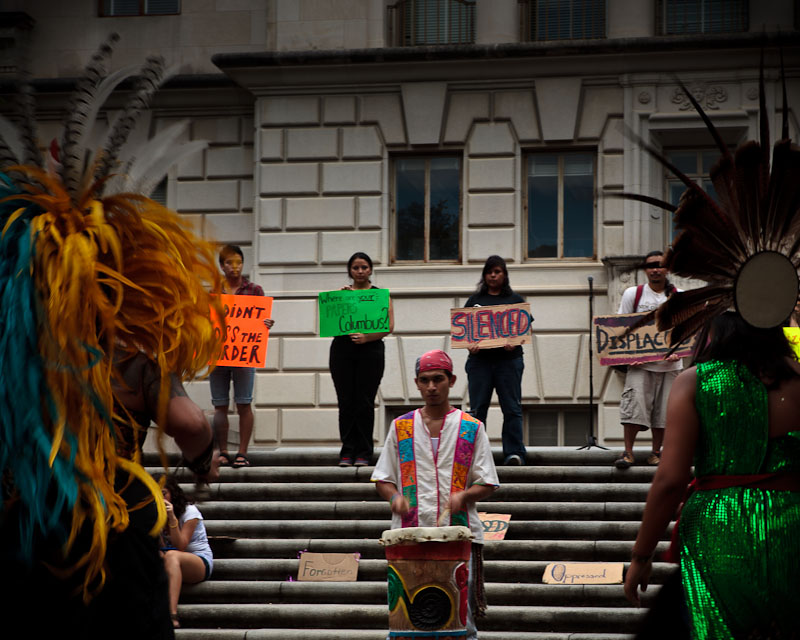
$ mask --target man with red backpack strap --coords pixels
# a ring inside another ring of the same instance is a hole
[[[672,355],[661,361],[629,365],[620,404],[620,418],[624,431],[624,452],[613,464],[619,469],[626,469],[634,464],[633,447],[638,432],[652,429],[652,450],[646,459],[649,465],[659,465],[664,430],[667,402],[671,385],[684,365],[678,356]],[[656,250],[647,254],[644,264],[647,283],[627,288],[623,294],[617,314],[627,314],[652,311],[666,301],[669,296],[678,290],[667,279],[666,269],[662,266],[663,252]]]

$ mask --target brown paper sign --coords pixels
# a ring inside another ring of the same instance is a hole
[[[623,563],[617,563],[554,563],[548,564],[544,571],[543,582],[547,584],[622,584]]]
[[[596,354],[602,366],[662,361],[671,349],[669,331],[659,333],[653,321],[624,336],[626,330],[647,314],[631,314],[600,316],[593,318],[593,328]],[[690,339],[674,352],[680,357],[693,355],[694,340]]]
[[[533,319],[530,313],[530,303],[521,303],[517,304],[478,307],[456,308],[451,309],[451,348],[467,348],[477,343],[481,348],[494,348],[506,345],[519,345],[531,342],[531,330]]]
[[[483,512],[477,513],[483,525],[484,536],[484,540],[503,540],[508,530],[511,515],[507,514],[495,514]]]
[[[351,553],[325,553],[301,552],[300,561],[298,572],[298,581],[320,581],[325,582],[356,581],[359,563],[359,554]]]

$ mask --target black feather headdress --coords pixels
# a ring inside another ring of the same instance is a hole
[[[733,307],[751,325],[762,328],[778,326],[790,316],[798,298],[798,270],[800,259],[800,149],[789,140],[785,80],[783,87],[783,120],[780,140],[774,145],[770,168],[769,133],[764,85],[763,55],[759,82],[760,108],[760,141],[747,141],[732,152],[690,91],[678,80],[679,85],[706,125],[720,151],[720,158],[710,170],[710,178],[717,196],[716,201],[695,182],[670,163],[658,150],[642,140],[638,143],[687,186],[677,206],[652,198],[626,192],[622,197],[646,202],[674,212],[675,226],[679,233],[664,259],[664,264],[674,275],[706,281],[707,285],[697,289],[676,293],[639,323],[643,324],[655,316],[659,330],[671,330],[671,344],[675,347],[701,329],[715,316]]]

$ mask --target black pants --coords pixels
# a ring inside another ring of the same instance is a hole
[[[384,369],[384,341],[377,341],[360,344],[354,344],[348,336],[339,336],[332,341],[330,352],[329,367],[337,394],[339,409],[339,428],[342,445],[340,456],[353,458],[360,457],[370,460],[373,450],[374,403]]]

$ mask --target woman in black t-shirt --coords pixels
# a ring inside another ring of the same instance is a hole
[[[476,344],[469,347],[470,354],[466,364],[471,413],[475,417],[485,423],[493,391],[496,390],[503,415],[502,443],[505,465],[521,465],[525,463],[526,452],[523,440],[521,397],[521,381],[524,368],[522,347],[508,345],[496,348],[481,348]],[[476,292],[466,301],[466,307],[514,304],[526,301],[511,289],[505,260],[501,256],[493,255],[487,259]]]

